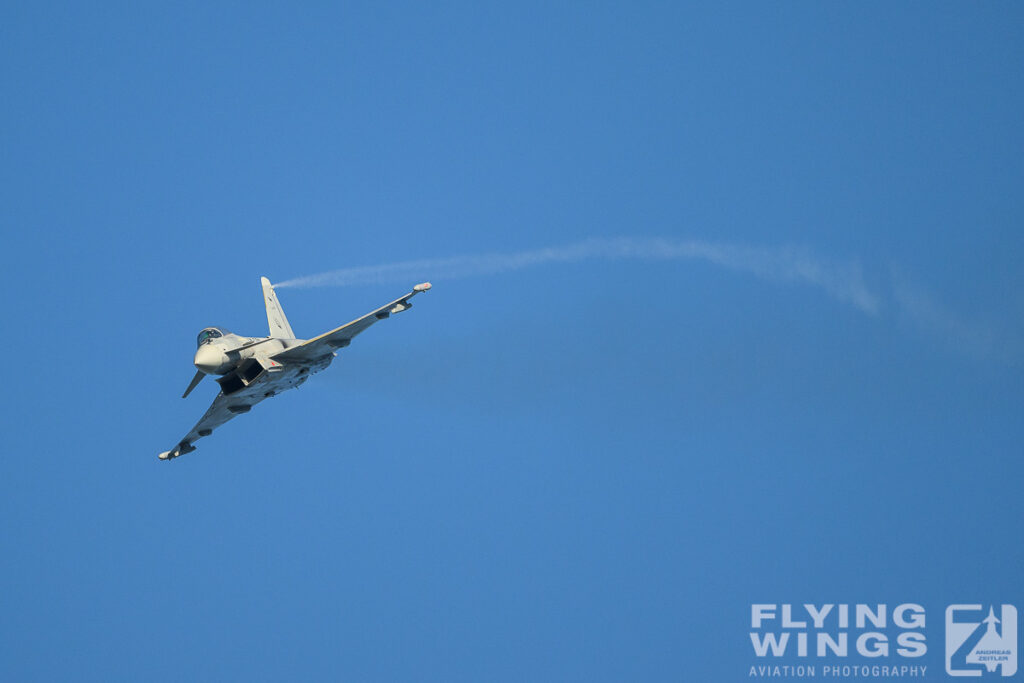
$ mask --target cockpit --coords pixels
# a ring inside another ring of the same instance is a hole
[[[222,328],[216,328],[212,327],[210,328],[206,328],[200,332],[197,338],[197,347],[201,346],[225,335],[230,333],[228,331]]]

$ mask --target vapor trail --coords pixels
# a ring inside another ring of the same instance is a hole
[[[300,288],[403,282],[421,279],[446,280],[498,274],[546,264],[569,263],[599,259],[611,261],[623,260],[668,261],[700,260],[732,270],[749,273],[765,280],[800,283],[820,288],[835,299],[849,304],[866,313],[875,314],[879,309],[878,299],[865,285],[859,264],[853,262],[841,263],[824,260],[803,247],[763,247],[732,244],[650,238],[616,238],[612,239],[591,239],[568,245],[516,252],[475,254],[347,268],[299,277],[284,281],[274,286]]]

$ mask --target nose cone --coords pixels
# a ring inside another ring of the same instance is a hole
[[[197,369],[207,374],[219,374],[225,370],[229,362],[227,355],[220,349],[211,344],[207,344],[200,347],[195,354],[194,363]]]

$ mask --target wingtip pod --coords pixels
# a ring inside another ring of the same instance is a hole
[[[168,460],[173,459],[187,453],[191,453],[197,448],[187,441],[182,441],[172,450],[163,452],[158,455],[159,459],[164,460]]]
[[[432,286],[430,282],[426,282],[419,284],[415,285],[413,289],[416,292],[422,292],[430,290]]]

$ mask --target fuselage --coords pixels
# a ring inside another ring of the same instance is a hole
[[[194,357],[194,365],[200,371],[208,375],[224,375],[238,368],[242,362],[257,355],[269,356],[304,341],[297,339],[282,339],[271,337],[241,337],[222,328],[205,328],[199,335],[197,342],[198,347]]]

